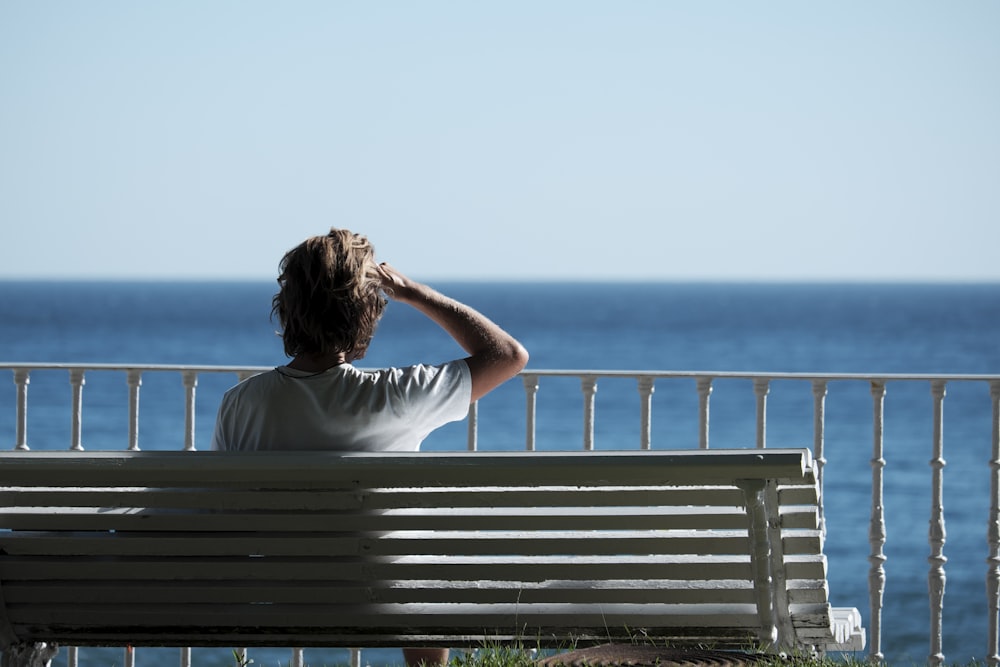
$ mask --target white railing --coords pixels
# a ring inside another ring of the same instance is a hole
[[[537,444],[538,393],[543,382],[558,378],[578,378],[582,397],[582,448],[592,450],[595,444],[596,395],[599,382],[614,380],[635,381],[639,396],[639,447],[646,450],[653,446],[652,399],[657,383],[692,380],[697,396],[697,447],[710,447],[710,401],[714,386],[722,381],[739,380],[751,383],[755,406],[755,447],[767,447],[768,397],[774,381],[803,383],[811,394],[812,447],[823,489],[827,430],[826,401],[830,384],[861,381],[869,386],[872,413],[871,502],[868,534],[869,658],[880,662],[884,657],[882,642],[882,612],[887,579],[885,546],[887,538],[884,498],[885,438],[885,401],[888,385],[919,383],[928,386],[931,398],[930,511],[928,537],[929,664],[940,665],[944,663],[943,642],[944,593],[946,577],[944,491],[944,401],[948,385],[973,384],[982,386],[991,405],[992,421],[982,427],[990,446],[988,461],[989,505],[981,508],[986,526],[986,607],[988,633],[985,657],[991,666],[1000,666],[1000,636],[997,629],[1000,616],[1000,375],[901,375],[646,371],[532,370],[521,373],[526,401],[525,420],[525,449],[534,450]],[[32,374],[43,372],[68,372],[71,391],[71,422],[70,449],[82,449],[83,391],[88,372],[123,372],[128,390],[128,449],[139,449],[139,399],[143,376],[152,373],[180,373],[184,395],[184,450],[196,450],[196,394],[199,378],[211,374],[227,374],[240,380],[267,369],[254,367],[93,364],[52,364],[0,363],[0,369],[11,370],[16,388],[14,449],[30,449],[28,434],[29,388]],[[471,451],[479,448],[480,423],[479,406],[474,404],[468,419],[467,446]],[[293,651],[292,667],[302,665],[302,651]],[[182,667],[190,666],[190,650],[184,650],[181,659]],[[134,664],[134,651],[126,650],[126,667]],[[820,521],[826,528],[826,515],[821,503]],[[69,667],[76,667],[75,653],[71,652]],[[360,659],[356,652],[351,659],[356,665]]]

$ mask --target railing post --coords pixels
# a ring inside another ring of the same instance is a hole
[[[1000,667],[1000,596],[1000,381],[990,381],[990,395],[992,406],[991,447],[991,457],[989,461],[990,475],[990,507],[987,529],[988,552],[986,582],[987,595],[988,629],[987,661],[990,667]]]
[[[477,437],[478,439],[478,401],[475,401],[470,405],[467,420],[467,451],[476,451],[478,446]]]
[[[817,484],[819,491],[819,526],[822,535],[826,536],[825,510],[823,493],[824,489],[824,470],[826,462],[825,453],[825,400],[827,393],[827,382],[823,380],[813,380],[812,387],[814,402],[814,431],[813,454],[817,469]]]
[[[754,392],[756,397],[756,447],[762,449],[766,447],[766,418],[767,396],[769,392],[769,379],[757,377],[753,381]]]
[[[699,449],[709,449],[709,420],[710,398],[712,390],[712,378],[708,376],[701,376],[696,379],[696,385],[699,398]]]
[[[192,647],[181,647],[179,652],[180,656],[180,667],[192,667]]]
[[[85,371],[81,368],[70,369],[70,382],[72,389],[71,443],[69,449],[78,451],[83,450],[82,441],[82,390],[85,383]]]
[[[946,579],[945,564],[947,560],[943,552],[946,539],[946,531],[943,504],[943,470],[946,464],[943,454],[943,404],[946,391],[946,384],[944,380],[935,380],[930,383],[933,400],[933,456],[930,462],[932,470],[932,495],[931,516],[929,524],[929,540],[930,548],[928,582],[930,609],[930,652],[928,663],[935,666],[943,664],[944,660],[942,641],[942,631],[943,609]]]
[[[27,391],[30,380],[30,371],[26,369],[14,369],[13,374],[16,387],[16,420],[15,443],[14,449],[19,450],[28,450],[27,439]]]
[[[131,451],[139,451],[138,439],[139,419],[139,395],[141,383],[141,371],[134,369],[127,370],[127,379],[129,394],[129,420],[128,449]]]
[[[537,394],[539,387],[538,376],[533,374],[524,374],[522,378],[526,396],[526,451],[534,451],[536,446],[536,425],[537,403]]]
[[[596,376],[590,375],[586,375],[581,378],[581,385],[584,398],[584,431],[583,435],[584,439],[584,450],[591,451],[594,449],[594,428],[595,406],[595,396],[597,389],[597,380]]]
[[[884,565],[887,559],[883,551],[886,540],[886,529],[884,511],[883,475],[886,462],[884,458],[884,400],[886,392],[885,381],[873,380],[871,384],[871,392],[873,400],[873,455],[871,460],[872,476],[872,503],[869,530],[870,552],[869,588],[871,623],[871,636],[870,657],[875,661],[882,662],[884,658],[881,645],[882,610],[886,580]]]
[[[184,447],[185,451],[192,451],[196,450],[195,437],[196,399],[196,390],[198,382],[198,373],[195,371],[188,370],[182,372],[182,381],[185,388],[185,430]]]
[[[654,378],[649,376],[641,376],[638,380],[638,389],[640,396],[640,417],[641,421],[640,432],[640,446],[642,450],[651,450],[651,418],[652,396],[654,392]]]

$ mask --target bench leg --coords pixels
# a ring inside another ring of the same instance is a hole
[[[2,667],[48,667],[59,650],[58,643],[24,643],[11,645],[3,652]]]
[[[768,530],[769,517],[767,510],[765,481],[761,480],[742,480],[738,484],[743,493],[749,522],[748,530],[751,546],[750,556],[757,610],[760,624],[759,639],[770,651],[777,646],[782,649],[788,648],[779,646],[779,634],[773,601],[773,578],[771,570],[772,547]]]

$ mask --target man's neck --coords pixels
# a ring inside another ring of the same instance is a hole
[[[306,372],[322,372],[330,368],[346,363],[346,356],[341,352],[324,355],[306,354],[300,354],[294,357],[292,361],[287,364],[288,367]]]

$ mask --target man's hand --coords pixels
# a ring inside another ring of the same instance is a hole
[[[381,287],[388,297],[394,300],[403,300],[407,291],[412,287],[412,283],[400,272],[386,262],[381,262],[376,268],[381,280]]]

